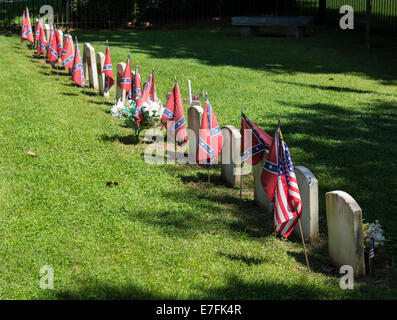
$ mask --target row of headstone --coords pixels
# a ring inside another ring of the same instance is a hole
[[[339,266],[347,264],[352,266],[356,277],[362,276],[365,272],[365,267],[363,255],[362,222],[361,209],[351,196],[340,191],[326,193],[329,255],[333,264]],[[310,170],[301,166],[296,166],[295,171],[302,201],[303,211],[301,221],[303,237],[315,242],[319,236],[318,205],[318,181]],[[221,156],[222,166],[221,173],[225,181],[232,186],[239,186],[242,175],[240,148],[241,144],[241,133],[237,128],[227,125],[222,128],[224,143]],[[104,96],[104,77],[102,72],[105,55],[100,52],[95,56],[95,50],[89,43],[84,44],[83,59],[84,69],[91,87],[99,90],[100,95]],[[194,132],[196,139],[189,139],[189,152],[195,153],[192,157],[196,158],[196,153],[203,110],[199,101],[192,100],[190,80],[188,82],[189,102],[188,117],[188,128]],[[273,206],[262,187],[260,177],[268,153],[264,153],[262,159],[252,168],[254,183],[254,199],[256,204],[269,212],[273,212]],[[122,62],[117,65],[116,100],[120,99],[125,100],[127,92],[119,86],[126,64]],[[300,231],[298,225],[293,232],[300,237]]]
[[[319,237],[318,216],[318,181],[310,170],[304,167],[296,166],[295,171],[302,200],[303,211],[301,220],[303,233],[304,237],[312,241],[316,241]],[[241,135],[240,130],[230,125],[222,127],[222,132],[224,140],[221,157],[221,174],[226,183],[232,186],[239,186],[242,178],[241,153]],[[266,152],[257,164],[252,167],[254,183],[254,202],[261,208],[269,212],[273,212],[273,205],[264,191],[260,179],[265,160],[266,162],[267,153]],[[195,134],[197,140],[189,140],[189,152],[196,153],[203,109],[199,106],[190,106],[188,110],[188,126]],[[295,235],[301,236],[298,226],[294,231]]]

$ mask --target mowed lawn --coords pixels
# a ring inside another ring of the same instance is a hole
[[[293,237],[287,241],[274,237],[272,230],[273,215],[254,206],[251,177],[245,177],[243,201],[239,204],[239,189],[227,187],[221,180],[219,165],[212,170],[211,185],[207,183],[206,171],[195,166],[145,164],[143,156],[147,144],[134,141],[132,130],[108,113],[116,95],[113,87],[110,100],[104,105],[94,89],[75,88],[65,71],[54,71],[14,36],[0,35],[0,298],[5,299],[278,299],[371,299],[396,298],[397,229],[397,44],[396,38],[374,36],[372,50],[363,49],[363,34],[316,28],[308,37],[299,40],[280,37],[240,38],[233,29],[220,30],[154,31],[127,32],[117,31],[75,32],[82,50],[84,42],[90,42],[97,51],[105,51],[105,41],[109,40],[114,70],[130,53],[132,62],[139,61],[142,81],[146,81],[153,66],[158,95],[164,103],[166,93],[171,91],[175,74],[179,81],[183,97],[187,97],[186,79],[191,79],[194,94],[206,89],[220,125],[233,125],[239,128],[241,110],[272,136],[279,116],[284,137],[289,146],[294,164],[308,167],[319,180],[321,242],[307,244],[312,271],[307,273],[301,242]],[[357,199],[366,222],[379,221],[384,228],[387,241],[384,248],[376,252],[376,275],[356,282],[354,290],[340,290],[338,270],[331,271],[327,250],[327,228],[325,216],[325,191],[344,190]],[[45,265],[54,267],[54,290],[44,290],[39,288],[40,268]],[[120,181],[118,186],[107,186],[107,181]],[[36,153],[38,157],[28,156],[29,151]]]

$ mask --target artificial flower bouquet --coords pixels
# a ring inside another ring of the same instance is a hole
[[[142,129],[151,128],[161,126],[160,119],[164,109],[162,102],[160,100],[143,102],[142,106],[143,116],[143,120],[138,127],[137,119],[134,116],[135,111],[137,106],[134,100],[130,100],[123,103],[120,98],[111,108],[111,112],[112,116],[119,118],[124,118],[127,126],[135,130],[136,137],[138,137]]]

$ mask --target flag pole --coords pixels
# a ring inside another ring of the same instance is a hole
[[[210,184],[210,165],[211,161],[208,157],[207,159],[207,163],[208,177],[208,184]],[[207,100],[208,98],[208,94],[207,89],[205,93],[206,99]],[[211,129],[210,127],[209,129]]]
[[[301,237],[301,239],[304,251],[306,264],[308,272],[312,272],[311,271],[308,258],[305,242],[304,238],[301,223],[299,215],[298,217],[298,221]],[[282,145],[283,139],[283,138],[280,127],[279,128],[279,133],[281,145]],[[278,118],[278,123],[280,123],[280,115]]]
[[[242,179],[243,163],[245,162],[241,161],[240,168],[240,198],[239,200],[241,204],[242,198]],[[242,153],[242,145],[240,145],[240,156]],[[244,133],[242,132],[242,134],[241,138],[243,139],[243,135]],[[243,109],[242,107],[241,112],[243,115]],[[241,125],[241,131],[244,131],[243,130],[242,126]]]
[[[311,272],[308,258],[305,242],[303,235],[303,234],[300,218],[298,218],[299,227],[301,236],[301,238],[304,250],[305,258],[308,272]]]
[[[107,76],[105,73],[105,80],[104,87],[103,96],[102,103],[103,101],[103,106],[105,106],[105,97],[106,91],[105,93],[106,85],[105,87],[106,82],[106,78]],[[106,45],[108,48],[108,40],[106,40]]]
[[[176,131],[175,129],[174,144],[174,153],[175,165],[177,162],[176,158],[177,150],[177,138],[176,140],[177,136]],[[174,85],[177,80],[176,79],[176,75],[174,75]]]

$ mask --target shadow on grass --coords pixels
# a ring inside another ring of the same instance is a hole
[[[210,230],[217,230],[217,233],[240,233],[245,234],[257,240],[267,235],[272,233],[272,215],[264,215],[261,209],[254,206],[251,201],[243,201],[240,203],[238,198],[230,195],[228,188],[220,189],[213,186],[208,187],[206,183],[200,184],[186,184],[186,191],[170,192],[162,192],[160,196],[175,204],[179,210],[165,210],[155,213],[150,210],[134,211],[128,211],[128,217],[134,221],[138,220],[146,224],[157,227],[158,231],[172,237],[193,238],[200,234],[207,234],[211,237]]]
[[[331,86],[323,86],[312,84],[307,84],[295,82],[285,81],[276,81],[274,82],[297,86],[306,87],[314,89],[326,90],[330,91],[339,92],[353,93],[362,94],[371,94],[384,95],[391,96],[391,94],[386,94],[368,90],[362,90],[343,87]]]
[[[212,300],[219,299],[255,299],[290,300],[325,299],[330,298],[330,294],[327,288],[323,288],[309,283],[287,284],[272,282],[265,279],[260,279],[253,281],[248,281],[241,279],[238,275],[229,274],[222,285],[214,286],[208,288],[204,285],[194,285],[194,291],[189,295],[181,297],[180,293],[176,292],[170,295],[152,292],[151,290],[136,284],[119,284],[121,285],[104,283],[96,279],[89,281],[85,279],[80,283],[87,283],[83,288],[75,290],[55,290],[49,293],[43,293],[56,299],[71,300],[94,300],[98,299],[105,300],[111,299],[124,300],[157,300],[196,299]],[[345,292],[346,296],[356,293]]]
[[[352,32],[348,33],[338,30],[315,28],[311,37],[301,39],[256,37],[246,38],[233,36],[239,31],[234,29],[206,30],[143,31],[137,32],[126,32],[104,31],[100,33],[96,32],[85,32],[78,35],[81,41],[102,44],[108,39],[111,46],[117,46],[133,52],[145,54],[152,58],[161,59],[194,59],[211,66],[222,66],[227,65],[279,73],[295,74],[299,72],[315,74],[332,73],[358,73],[365,74],[369,77],[381,81],[385,84],[390,83],[397,79],[397,57],[391,53],[397,49],[397,43],[390,37],[374,36],[372,40],[374,47],[370,50],[363,48],[364,38],[361,32]]]
[[[258,265],[264,263],[268,263],[269,261],[264,259],[260,259],[255,257],[252,257],[241,254],[230,254],[222,253],[222,252],[218,254],[222,257],[225,257],[230,260],[233,261],[242,262],[249,266],[254,265]]]
[[[301,163],[293,163],[297,165],[303,164],[311,170],[316,177],[320,177],[319,190],[320,209],[325,207],[324,193],[335,190],[342,190],[350,194],[357,202],[362,209],[365,222],[374,222],[377,218],[384,228],[386,235],[391,241],[385,244],[389,249],[390,258],[397,255],[396,238],[393,231],[397,225],[397,217],[389,213],[397,211],[396,203],[391,200],[395,199],[397,175],[397,103],[387,103],[380,101],[376,101],[370,104],[363,102],[366,107],[358,110],[330,104],[297,105],[285,104],[289,109],[288,119],[281,119],[281,127],[283,131],[285,140],[292,150],[292,158],[298,152]],[[326,234],[325,213],[323,208],[320,214],[320,231]],[[264,123],[258,122],[259,127],[264,127]]]
[[[100,141],[107,142],[111,142],[118,141],[126,145],[136,145],[139,143],[139,139],[134,135],[131,135],[133,134],[127,136],[113,135],[109,136],[109,135],[104,134],[99,137]]]

